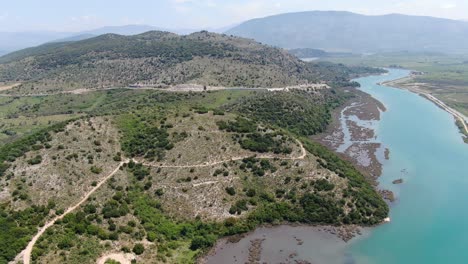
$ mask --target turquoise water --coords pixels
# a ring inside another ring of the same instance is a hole
[[[390,213],[391,223],[380,226],[372,230],[367,237],[358,239],[350,245],[349,253],[357,264],[369,264],[442,263],[468,263],[468,144],[464,144],[452,116],[422,97],[407,91],[376,85],[381,82],[405,77],[410,72],[403,70],[391,70],[388,75],[368,77],[357,79],[363,90],[382,102],[387,108],[377,126],[378,140],[390,149],[390,160],[384,162],[383,174],[380,180],[382,187],[394,191],[398,198]],[[399,178],[404,178],[403,185],[392,185],[392,181]]]

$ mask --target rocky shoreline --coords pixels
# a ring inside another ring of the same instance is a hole
[[[356,96],[343,106],[335,110],[333,114],[333,121],[325,133],[313,137],[313,139],[323,144],[323,145],[336,152],[344,159],[349,161],[372,182],[376,189],[378,189],[378,179],[382,173],[382,163],[386,160],[390,160],[390,150],[384,146],[378,141],[373,127],[380,119],[381,113],[386,111],[386,107],[382,103],[366,93],[356,89],[352,91]],[[393,191],[380,189],[378,191],[385,200],[391,203],[397,199]],[[344,135],[347,129],[349,134],[348,138]]]

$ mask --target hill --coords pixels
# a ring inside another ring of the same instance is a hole
[[[16,88],[16,92],[31,93],[54,92],[67,90],[116,87],[125,87],[135,84],[154,87],[167,87],[173,85],[191,83],[210,86],[241,87],[281,87],[328,80],[321,70],[319,65],[314,65],[303,62],[283,50],[260,44],[251,40],[212,33],[204,31],[184,36],[166,32],[152,31],[140,35],[128,36],[109,34],[76,42],[52,43],[12,53],[0,58],[0,80],[24,83]]]
[[[26,48],[37,46],[45,43],[80,40],[93,37],[104,34],[109,34],[132,35],[144,33],[144,32],[158,30],[163,31],[167,31],[179,34],[189,34],[198,30],[195,29],[183,29],[171,28],[173,29],[157,27],[146,25],[124,25],[122,26],[109,26],[78,32],[66,32],[44,31],[16,32],[0,32],[0,50],[4,50],[3,54],[20,50]],[[229,28],[225,28],[225,30],[221,29],[214,29],[211,31],[223,32]]]
[[[79,95],[72,94],[37,97],[16,97],[2,101],[0,113],[9,113],[12,120],[28,117],[45,117],[68,112],[70,117],[62,122],[54,122],[35,132],[24,135],[0,147],[0,264],[10,261],[23,249],[42,226],[48,227],[30,247],[30,259],[35,263],[96,263],[96,259],[113,254],[129,254],[140,263],[194,263],[197,257],[211,247],[218,238],[247,232],[263,224],[293,223],[342,225],[346,224],[371,225],[379,223],[388,215],[388,207],[361,173],[326,149],[305,137],[321,131],[329,121],[329,112],[351,95],[340,89],[331,88],[315,91],[268,92],[264,91],[223,91],[196,93],[169,93],[151,90],[123,90],[101,91]],[[72,116],[71,112],[79,112],[82,116]]]
[[[468,22],[429,17],[413,16],[394,14],[379,16],[367,16],[346,12],[324,11],[310,11],[312,12],[290,13],[250,20],[226,32],[228,34],[254,39],[260,42],[284,48],[313,48],[331,51],[364,53],[371,52],[410,51],[433,51],[454,53],[468,51]]]

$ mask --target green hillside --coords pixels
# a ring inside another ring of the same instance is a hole
[[[143,34],[132,36],[124,36],[109,34],[81,41],[49,44],[16,52],[0,58],[0,80],[10,82],[20,82],[24,83],[17,90],[25,93],[54,92],[68,90],[96,88],[123,87],[134,84],[147,85],[154,87],[166,87],[171,85],[192,83],[211,86],[244,87],[281,87],[323,80],[319,71],[315,68],[280,49],[262,45],[251,40],[205,32],[201,32],[183,36],[165,32],[152,31]]]

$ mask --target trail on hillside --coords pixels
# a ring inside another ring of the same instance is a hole
[[[252,155],[245,155],[247,156],[242,156],[234,157],[229,159],[211,162],[206,162],[201,164],[181,165],[157,165],[150,163],[146,163],[142,162],[143,165],[158,168],[193,168],[208,167],[225,163],[226,162],[242,160],[246,158],[252,157]],[[283,157],[283,158],[271,155],[260,155],[256,156],[256,158],[261,159],[267,159],[290,160],[302,160],[306,158],[307,152],[302,143],[298,140],[296,140],[300,147],[301,151],[301,155],[297,157]]]
[[[68,209],[62,214],[54,218],[45,224],[32,239],[28,244],[26,248],[16,257],[15,262],[21,259],[21,255],[23,260],[23,264],[30,264],[31,254],[32,250],[35,244],[42,234],[50,227],[54,225],[57,220],[63,219],[66,215],[70,213],[86,202],[91,195],[97,190],[109,179],[116,173],[118,172],[120,167],[129,160],[123,161],[118,165],[114,171],[113,171],[103,179],[91,190],[76,204]]]
[[[0,91],[6,91],[14,88],[22,84],[20,83],[14,83],[16,84],[0,85]]]

